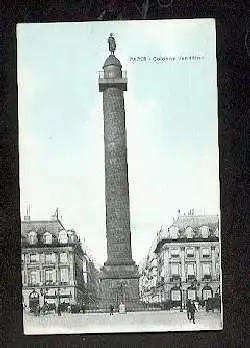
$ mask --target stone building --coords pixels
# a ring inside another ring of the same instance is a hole
[[[23,285],[22,292],[24,305],[29,308],[33,298],[37,298],[38,302],[41,308],[45,301],[53,306],[59,298],[61,304],[73,304],[84,305],[93,307],[97,301],[99,280],[98,273],[93,264],[82,248],[80,240],[74,230],[66,230],[59,219],[58,214],[54,214],[50,220],[43,220],[39,221],[31,220],[29,216],[25,216],[24,221],[21,222],[22,265],[22,281]]]
[[[211,297],[215,297],[220,295],[220,254],[219,231],[219,219],[218,215],[194,215],[193,210],[186,215],[179,214],[178,217],[168,229],[162,231],[159,236],[156,249],[158,270],[157,281],[157,292],[161,303],[171,303],[172,306],[178,306],[185,307],[186,299],[194,299],[202,302]]]
[[[142,302],[147,304],[152,303],[158,303],[159,301],[157,290],[157,273],[158,275],[157,266],[157,254],[154,252],[157,245],[157,239],[155,239],[149,249],[147,254],[143,260],[139,267],[139,272],[140,276],[139,281],[139,289],[141,303]]]

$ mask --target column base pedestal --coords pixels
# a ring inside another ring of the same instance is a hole
[[[115,306],[114,307],[115,311],[119,311],[119,306],[121,303],[125,304],[126,311],[132,311],[137,309],[139,305],[139,277],[138,270],[136,265],[132,260],[131,264],[111,264],[105,263],[101,270],[100,285],[100,300],[99,307],[108,311],[111,305]]]

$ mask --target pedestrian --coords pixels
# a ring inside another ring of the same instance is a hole
[[[57,309],[58,315],[59,316],[61,316],[61,310],[60,301],[58,305],[58,311]]]
[[[190,308],[191,306],[191,301],[192,300],[188,299],[186,305],[187,315],[187,319],[190,320],[191,320]]]
[[[114,308],[112,304],[110,306],[110,316],[114,314],[114,312],[113,314]]]
[[[190,307],[190,312],[191,318],[189,319],[193,321],[193,324],[195,324],[195,311],[197,311],[195,304],[194,300],[193,302],[192,300]]]

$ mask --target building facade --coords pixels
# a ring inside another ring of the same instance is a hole
[[[58,301],[64,305],[94,306],[98,295],[98,283],[99,285],[98,273],[93,264],[82,248],[80,240],[74,230],[66,230],[58,218],[56,213],[50,220],[38,221],[31,220],[27,215],[21,223],[22,263],[22,285],[23,303],[26,308],[30,308],[35,299],[42,308],[45,302],[53,307]]]
[[[139,270],[140,277],[139,282],[139,286],[140,298],[141,302],[147,304],[154,303],[158,303],[159,301],[157,289],[158,269],[157,258],[157,254],[154,252],[157,245],[157,239],[155,239],[150,247],[148,252],[146,256],[140,265]]]
[[[158,271],[157,278],[157,285],[156,285],[158,296],[160,302],[167,305],[185,307],[187,299],[196,300],[202,304],[209,298],[220,297],[220,275],[221,271],[220,260],[219,225],[219,219],[218,215],[194,215],[192,211],[187,215],[179,215],[178,217],[168,229],[161,231],[155,251],[157,258]]]

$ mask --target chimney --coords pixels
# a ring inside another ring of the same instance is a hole
[[[26,215],[24,215],[24,221],[30,221],[30,205],[28,205],[26,211]]]

